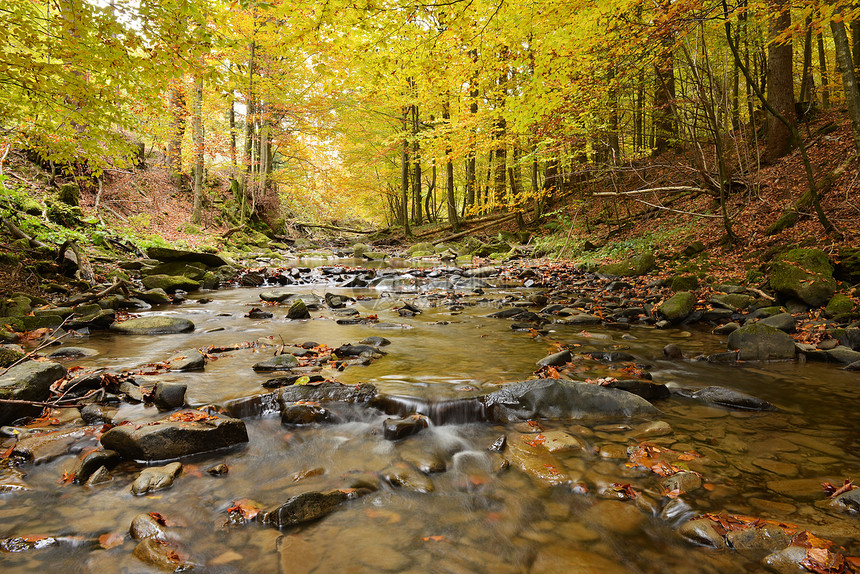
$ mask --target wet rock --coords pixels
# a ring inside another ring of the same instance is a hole
[[[571,382],[552,379],[540,379],[509,384],[486,396],[485,403],[493,420],[504,421],[530,420],[543,418],[552,419],[591,418],[629,416],[657,413],[656,409],[647,401],[636,395],[621,390],[583,383]]]
[[[24,474],[19,470],[14,468],[6,467],[0,467],[0,494],[16,492],[20,492],[32,490],[32,488],[23,480]]]
[[[732,350],[739,350],[739,360],[769,360],[792,359],[795,355],[795,342],[791,336],[780,330],[757,322],[758,323],[747,324],[730,334],[728,340],[728,347]]]
[[[807,548],[797,546],[789,546],[778,551],[772,553],[762,559],[761,564],[770,570],[779,574],[808,574],[809,571],[801,564],[806,557]]]
[[[842,511],[849,511],[853,513],[860,511],[860,489],[854,489],[843,493],[832,499],[831,498],[830,504],[832,507]]]
[[[578,313],[568,317],[562,321],[558,321],[557,323],[565,325],[583,326],[588,325],[596,325],[602,323],[603,320],[597,316],[585,313]]]
[[[683,359],[684,355],[683,351],[677,344],[671,343],[663,347],[663,353],[666,358],[670,360],[676,360]]]
[[[769,411],[777,410],[775,406],[765,400],[737,391],[723,387],[715,386],[709,386],[695,392],[691,395],[694,399],[707,403],[714,404],[730,408],[746,410]]]
[[[283,404],[295,403],[300,401],[323,402],[340,402],[358,404],[367,404],[377,395],[377,389],[372,385],[365,383],[357,385],[346,385],[335,382],[324,381],[318,384],[313,383],[306,385],[283,387],[279,392],[279,401]]]
[[[741,327],[737,322],[731,322],[721,325],[713,329],[712,333],[718,335],[726,335],[730,334],[735,331]]]
[[[14,349],[4,347],[0,347],[0,368],[5,368],[10,366],[24,357],[24,353]],[[53,357],[49,355],[49,358],[56,358],[58,357]]]
[[[325,493],[319,492],[306,492],[293,497],[275,509],[258,514],[262,523],[281,529],[295,526],[320,519],[332,513],[344,502],[350,498],[345,491],[336,490]]]
[[[536,435],[512,433],[508,437],[504,457],[513,466],[532,478],[537,484],[548,487],[572,484],[572,479],[559,460],[545,449]]]
[[[302,378],[307,377],[307,381],[310,383],[320,382],[325,380],[323,376],[318,374],[305,374],[301,372],[293,374],[270,379],[261,384],[266,388],[277,388],[294,384]]]
[[[688,291],[696,289],[699,285],[699,279],[694,275],[677,275],[671,278],[670,288],[673,292]]]
[[[291,298],[293,294],[289,292],[281,292],[267,291],[265,292],[261,292],[259,296],[262,301],[269,302],[275,302],[279,303]]]
[[[394,487],[399,487],[408,490],[421,493],[429,493],[434,491],[435,487],[432,480],[413,465],[403,461],[397,461],[392,464],[381,472],[381,478]]]
[[[10,368],[7,372],[0,377],[0,399],[6,399],[32,401],[45,401],[50,395],[50,386],[66,375],[67,371],[62,365],[52,362],[44,362],[28,361]],[[33,410],[40,411],[41,407],[29,409],[14,405],[0,405],[0,424],[5,424],[27,414],[32,414]]]
[[[86,328],[93,330],[101,330],[108,329],[114,322],[116,318],[116,312],[111,309],[104,309],[93,313],[73,318],[67,321],[65,325],[68,329],[78,330]]]
[[[87,486],[91,487],[111,481],[113,478],[108,470],[105,466],[101,466],[95,470],[89,478],[86,483]]]
[[[671,426],[664,421],[652,421],[641,424],[630,431],[630,436],[637,437],[652,437],[667,436],[673,434],[673,430]]]
[[[176,275],[156,274],[143,277],[142,282],[143,286],[147,289],[161,289],[168,293],[173,293],[179,290],[186,291],[194,291],[200,288],[200,282],[181,275]]]
[[[408,417],[397,419],[386,419],[383,424],[383,435],[386,440],[399,440],[417,434],[429,426],[429,421],[428,417],[419,414],[415,414]]]
[[[121,323],[115,323],[109,328],[113,331],[124,334],[137,335],[153,335],[172,334],[189,332],[195,329],[194,325],[190,320],[182,318],[164,315],[151,315],[128,320]]]
[[[630,570],[616,560],[607,558],[596,553],[583,550],[579,550],[567,545],[557,545],[542,548],[537,555],[530,571],[533,574],[564,573],[589,574],[633,574]]]
[[[182,464],[175,462],[162,467],[151,467],[143,469],[131,486],[131,493],[137,495],[141,495],[150,492],[169,488],[182,470]]]
[[[272,312],[262,310],[254,308],[245,316],[251,319],[269,319],[274,316]]]
[[[608,264],[602,266],[598,268],[598,273],[608,276],[623,277],[639,276],[644,275],[656,266],[656,260],[652,253],[644,253],[644,254],[630,258],[618,263]]]
[[[571,361],[572,356],[569,350],[565,350],[560,352],[552,354],[544,358],[537,362],[537,367],[552,366],[561,366]]]
[[[658,308],[658,312],[667,320],[676,323],[680,322],[691,313],[696,302],[696,296],[688,291],[682,291],[675,294],[666,301]]]
[[[77,483],[84,483],[88,481],[93,474],[101,467],[111,468],[120,462],[121,456],[115,451],[107,449],[99,449],[88,454],[79,462],[74,474],[74,481]]]
[[[141,540],[149,538],[165,541],[167,540],[167,532],[160,515],[153,516],[154,513],[143,513],[136,516],[132,521],[129,529],[129,533],[132,538],[136,540]]]
[[[126,459],[145,460],[149,461],[170,459],[215,450],[248,442],[248,437],[245,425],[241,420],[211,415],[201,420],[201,411],[179,411],[166,419],[143,425],[122,425],[113,428],[101,436],[101,443],[105,448],[117,451]],[[187,417],[189,421],[183,421],[182,417]]]
[[[637,379],[631,380],[618,380],[610,382],[604,386],[611,388],[622,390],[636,395],[648,401],[664,399],[668,398],[671,394],[669,388],[665,385]]]
[[[162,304],[169,304],[171,300],[166,291],[160,288],[154,288],[138,293],[137,292],[137,297],[142,300],[153,305]]]
[[[230,264],[229,261],[218,255],[210,253],[189,251],[170,248],[158,247],[153,246],[147,249],[147,257],[160,261],[174,261],[193,262],[200,263],[208,267],[219,267]]]
[[[175,382],[159,382],[154,386],[153,398],[157,407],[162,410],[170,410],[184,406],[187,384]]]
[[[834,295],[836,288],[836,284],[833,278],[833,266],[826,253],[816,249],[793,249],[783,254],[771,264],[769,283],[774,290],[785,297],[799,299],[811,306],[817,307],[826,304]]]
[[[385,355],[386,353],[380,350],[375,346],[371,345],[353,345],[345,344],[335,349],[334,353],[338,358],[357,357],[363,356],[372,357],[377,357]]]
[[[261,361],[253,365],[253,370],[259,372],[264,372],[287,371],[297,367],[299,363],[297,358],[293,355],[289,354],[281,354]]]
[[[860,351],[855,351],[847,347],[839,345],[831,349],[811,351],[806,354],[808,359],[821,360],[831,362],[836,362],[844,364],[849,364],[860,360]]]
[[[831,317],[836,317],[850,313],[854,310],[855,306],[854,302],[850,298],[843,294],[840,293],[833,296],[826,306],[825,311],[826,316]]]
[[[701,518],[688,521],[683,524],[679,527],[678,532],[682,537],[693,543],[718,549],[725,548],[725,538],[717,532],[714,527],[714,522],[708,519]]]
[[[823,478],[809,478],[778,480],[773,480],[766,483],[767,488],[773,492],[793,499],[798,501],[811,502],[822,499],[823,491],[821,485],[824,482],[838,483],[836,479],[825,477]]]
[[[359,341],[360,344],[370,345],[374,347],[380,347],[388,345],[392,342],[384,337],[372,336]]]
[[[207,469],[206,472],[213,476],[222,476],[228,474],[229,468],[225,463],[221,463]]]
[[[85,437],[89,433],[93,433],[97,430],[92,427],[75,427],[32,435],[19,439],[12,449],[11,456],[35,464],[43,464],[68,454],[72,446]]]
[[[798,472],[798,467],[794,464],[766,458],[757,458],[750,461],[756,466],[779,475],[788,476],[797,476]]]
[[[40,535],[27,535],[0,539],[0,552],[15,553],[48,548],[66,545],[80,545],[78,540],[77,543],[69,537],[59,537]]]
[[[291,305],[287,313],[287,319],[307,319],[311,318],[310,313],[306,304],[302,299],[296,299]]]
[[[641,529],[647,517],[632,504],[615,500],[603,500],[593,505],[584,513],[583,517],[586,523],[591,524],[611,533],[623,535],[632,535]]]
[[[311,403],[305,402],[303,403],[287,405],[283,407],[281,417],[281,423],[284,425],[305,425],[317,423],[332,422],[337,418],[327,409],[316,403]]]
[[[775,315],[761,319],[759,323],[770,326],[785,332],[790,333],[794,332],[796,328],[796,321],[793,315],[789,313],[780,313]]]
[[[129,381],[124,381],[119,388],[120,394],[125,395],[126,400],[130,402],[139,403],[144,401],[144,396],[139,386]]]
[[[66,346],[49,352],[46,358],[53,359],[79,358],[93,356],[98,355],[98,351],[88,348],[82,347]]]
[[[702,487],[703,482],[701,476],[695,472],[685,471],[663,478],[660,483],[662,488],[667,492],[678,491],[681,493],[686,493],[694,491]]]
[[[163,570],[175,572],[189,570],[194,567],[180,551],[175,544],[151,538],[145,538],[138,543],[133,552],[135,557],[144,562]]]
[[[551,430],[542,432],[544,438],[543,445],[549,453],[573,452],[588,452],[587,446],[580,438],[561,430]]]
[[[168,360],[168,366],[170,370],[182,372],[204,370],[205,366],[205,359],[202,353],[196,349],[189,349],[179,353],[179,354]]]

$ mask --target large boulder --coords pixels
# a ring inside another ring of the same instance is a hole
[[[200,411],[189,410],[178,412],[164,419],[143,425],[120,425],[106,432],[101,438],[102,445],[121,454],[123,458],[148,461],[165,460],[211,451],[248,442],[248,436],[244,422],[238,419],[206,414]]]
[[[603,387],[598,385],[553,379],[539,379],[508,384],[484,398],[491,419],[503,422],[534,419],[592,419],[626,417],[648,414],[655,414],[659,412],[648,401],[636,395],[622,390]]]
[[[732,332],[728,338],[728,347],[732,350],[739,350],[739,360],[771,360],[792,359],[795,355],[795,341],[790,335],[774,327],[758,322],[746,325]]]
[[[834,267],[825,253],[816,249],[793,249],[783,254],[771,264],[769,282],[772,289],[787,298],[799,299],[811,306],[820,306],[825,304],[833,297],[837,286],[833,276]]]
[[[838,254],[838,260],[836,264],[834,274],[839,279],[854,284],[860,283],[860,249],[856,248],[841,249]]]
[[[318,492],[307,492],[294,496],[277,508],[260,514],[260,521],[265,524],[269,524],[278,528],[286,528],[317,520],[331,513],[351,496],[345,490],[335,490],[326,493]]]
[[[45,401],[50,395],[50,387],[53,383],[66,376],[67,370],[59,363],[28,361],[10,368],[0,379],[0,399],[6,399],[32,401]],[[0,405],[0,424],[5,424],[24,414],[21,409],[13,405]]]
[[[598,272],[604,275],[615,276],[640,276],[646,274],[656,266],[656,260],[653,254],[649,253],[645,253],[640,255],[632,257],[618,263],[605,264],[598,268]]]
[[[672,322],[679,322],[688,316],[693,309],[696,301],[695,295],[688,291],[682,291],[675,294],[663,303],[658,309],[659,313],[666,319]]]
[[[175,275],[157,274],[147,276],[142,279],[142,283],[146,289],[162,289],[168,293],[172,293],[178,290],[193,291],[200,288],[200,282],[181,275]]]
[[[214,254],[158,247],[150,247],[147,251],[147,256],[153,259],[161,261],[177,261],[202,263],[208,267],[218,267],[231,264],[230,262],[219,256]]]
[[[168,261],[160,264],[148,269],[141,270],[141,274],[145,276],[159,275],[178,276],[186,277],[195,281],[201,281],[207,272],[207,267],[201,263],[178,261]]]
[[[347,385],[335,382],[325,381],[317,384],[295,385],[284,387],[280,390],[279,400],[282,405],[290,404],[302,401],[307,402],[339,402],[361,404],[366,404],[376,397],[377,391],[374,386],[366,383],[355,385]]]
[[[152,315],[129,320],[111,325],[110,329],[123,334],[138,335],[154,335],[182,333],[192,331],[196,328],[190,320],[182,318],[163,315]]]

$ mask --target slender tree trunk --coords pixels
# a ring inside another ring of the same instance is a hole
[[[422,182],[420,144],[418,139],[419,127],[419,110],[417,105],[412,105],[413,140],[412,151],[413,173],[413,195],[415,210],[415,217],[414,222],[418,225],[423,224],[422,205]]]
[[[233,173],[234,179],[238,170],[237,147],[237,139],[235,115],[235,102],[231,94],[228,111],[229,128],[230,136],[230,155]]]
[[[470,139],[469,145],[469,149],[466,162],[466,186],[464,207],[476,204],[477,180],[477,154],[474,128],[472,128],[469,135]],[[470,80],[469,93],[469,109],[473,124],[478,111],[478,98],[479,94],[478,85],[478,73],[477,67]],[[477,50],[473,49],[468,52],[473,64],[477,66],[478,58],[478,54]]]
[[[459,222],[457,214],[456,201],[454,185],[454,172],[452,160],[453,151],[450,145],[450,140],[446,135],[445,162],[446,186],[446,199],[448,219],[454,232],[459,231]],[[442,116],[446,125],[450,124],[450,105],[447,96],[443,105]]]
[[[769,31],[767,78],[767,99],[771,106],[775,109],[793,126],[796,122],[792,60],[792,43],[787,41],[777,44],[775,40],[791,26],[790,7],[786,0],[770,0],[771,17]],[[766,161],[773,162],[786,154],[792,146],[791,128],[771,113],[768,117],[767,143],[765,153]]]
[[[837,65],[842,78],[848,112],[852,127],[856,150],[860,154],[860,89],[858,89],[857,80],[853,64],[851,51],[846,32],[844,22],[832,20],[831,29],[834,40]]]
[[[186,120],[188,113],[184,91],[179,80],[173,82],[169,91],[169,102],[171,113],[170,138],[168,144],[167,159],[168,167],[175,185],[179,186],[181,182],[182,164],[182,156],[181,149],[186,127]]]
[[[823,109],[829,109],[830,105],[830,88],[828,74],[827,62],[822,32],[817,34],[817,43],[819,63],[819,69]]]
[[[677,128],[672,110],[673,103],[675,99],[674,57],[669,46],[664,45],[665,50],[655,68],[656,80],[656,87],[654,107],[654,125],[655,131],[654,154],[659,155],[670,148],[671,142],[677,135]],[[667,40],[664,44],[671,44],[671,40]]]
[[[850,49],[853,54],[853,62],[855,73],[855,78],[859,72],[860,74],[860,20],[855,18],[851,22],[850,26],[852,38],[852,44]],[[856,1],[853,6],[857,9],[860,5]]]
[[[204,162],[204,142],[202,109],[203,99],[203,77],[201,73],[196,80],[195,93],[195,99],[193,121],[193,139],[195,159],[194,186],[193,199],[192,222],[198,225],[202,219],[202,199],[203,193],[202,189]]]
[[[409,220],[409,190],[410,186],[409,169],[409,143],[406,135],[409,129],[410,106],[404,106],[402,113],[402,130],[403,136],[401,152],[401,221],[404,227],[404,232],[407,237],[412,237]]]
[[[813,38],[812,21],[811,17],[807,17],[805,24],[806,30],[804,38],[804,44],[803,61],[801,79],[802,77],[799,101],[803,107],[804,111],[810,108],[812,104],[814,85],[812,70],[812,50]]]
[[[249,47],[248,76],[248,89],[246,97],[244,167],[245,165],[245,172],[243,178],[243,198],[254,205],[254,196],[253,157],[252,157],[254,146],[253,140],[255,123],[255,108],[254,81],[255,65],[256,45],[253,40]],[[243,218],[246,216],[245,209],[239,214]]]
[[[615,72],[614,68],[610,67],[609,74],[609,101],[610,109],[609,126],[608,143],[612,156],[612,163],[619,163],[621,158],[621,153],[618,128],[619,128],[619,92],[617,84],[615,80]]]

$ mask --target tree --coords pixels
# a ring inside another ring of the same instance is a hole
[[[838,17],[831,20],[830,24],[836,48],[836,59],[842,79],[848,113],[851,123],[856,150],[860,153],[860,90],[858,86],[851,51],[843,21],[838,19],[841,15],[841,9],[834,14]]]
[[[783,0],[770,0],[769,7],[770,13],[767,77],[767,99],[771,106],[783,116],[790,126],[772,113],[768,114],[767,135],[767,144],[764,156],[767,161],[774,161],[787,153],[792,145],[791,125],[796,123],[792,58],[793,54],[791,39],[785,39],[785,35],[791,25],[790,4]]]

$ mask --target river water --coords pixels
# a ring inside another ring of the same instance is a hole
[[[516,467],[501,471],[487,449],[502,435],[513,441],[532,428],[478,422],[433,427],[397,443],[383,439],[381,428],[386,415],[368,408],[343,424],[286,428],[276,415],[245,419],[250,441],[241,448],[183,459],[184,470],[170,489],[133,497],[128,487],[143,465],[126,461],[112,471],[113,481],[94,487],[62,484],[63,473],[74,468],[78,452],[95,445],[95,437],[76,442],[73,452],[22,469],[31,491],[0,494],[0,538],[28,535],[70,536],[79,543],[20,553],[0,553],[3,572],[154,572],[132,555],[134,539],[107,550],[91,542],[106,533],[125,533],[136,514],[158,512],[176,524],[169,531],[200,572],[337,572],[544,573],[766,572],[758,562],[764,552],[716,550],[689,544],[676,533],[677,525],[694,514],[727,512],[779,520],[844,545],[850,554],[859,552],[857,519],[824,507],[825,493],[793,479],[834,482],[859,476],[856,404],[857,375],[827,364],[786,362],[725,366],[690,360],[664,360],[661,348],[676,342],[688,356],[725,351],[725,341],[704,327],[659,330],[634,326],[627,331],[548,324],[545,335],[511,329],[511,322],[485,316],[534,291],[512,284],[461,297],[462,310],[451,311],[439,294],[420,290],[420,283],[408,292],[307,285],[277,289],[322,296],[326,291],[359,298],[353,305],[364,316],[375,313],[384,325],[338,325],[330,309],[312,311],[312,320],[287,321],[284,307],[272,307],[273,319],[247,319],[263,288],[229,288],[193,296],[183,305],[157,307],[145,312],[187,317],[197,325],[193,333],[155,337],[122,336],[106,332],[66,343],[96,349],[99,355],[67,361],[66,367],[128,369],[163,360],[183,349],[233,344],[265,337],[289,345],[312,341],[335,347],[374,335],[390,339],[385,355],[369,365],[323,372],[345,384],[372,383],[383,393],[432,399],[466,397],[492,392],[501,384],[530,378],[537,360],[557,350],[557,343],[572,345],[575,352],[626,350],[661,383],[693,389],[717,384],[758,396],[780,407],[777,412],[745,412],[707,406],[678,396],[654,403],[673,433],[648,439],[655,444],[698,455],[688,465],[703,476],[704,486],[675,499],[663,497],[656,474],[629,466],[624,449],[639,442],[632,429],[645,421],[539,421],[544,431],[564,430],[579,438],[586,448],[555,454],[558,462],[582,488],[546,487]],[[448,471],[428,474],[421,489],[383,485],[378,491],[350,502],[322,520],[286,532],[258,524],[226,525],[228,507],[245,498],[271,508],[302,492],[343,488],[346,477],[361,473],[376,476],[390,466],[429,458],[443,461]],[[186,382],[190,407],[218,404],[264,392],[261,383],[276,375],[253,372],[251,365],[273,354],[274,346],[224,352],[200,373],[164,373],[158,380]],[[613,367],[578,358],[571,373],[579,380],[617,375]],[[114,419],[142,423],[165,416],[153,407],[124,404]],[[641,495],[635,500],[619,501],[613,484],[628,484]],[[400,317],[395,309],[408,300],[423,312],[413,317]],[[226,476],[210,476],[204,470],[223,461],[230,469]]]

